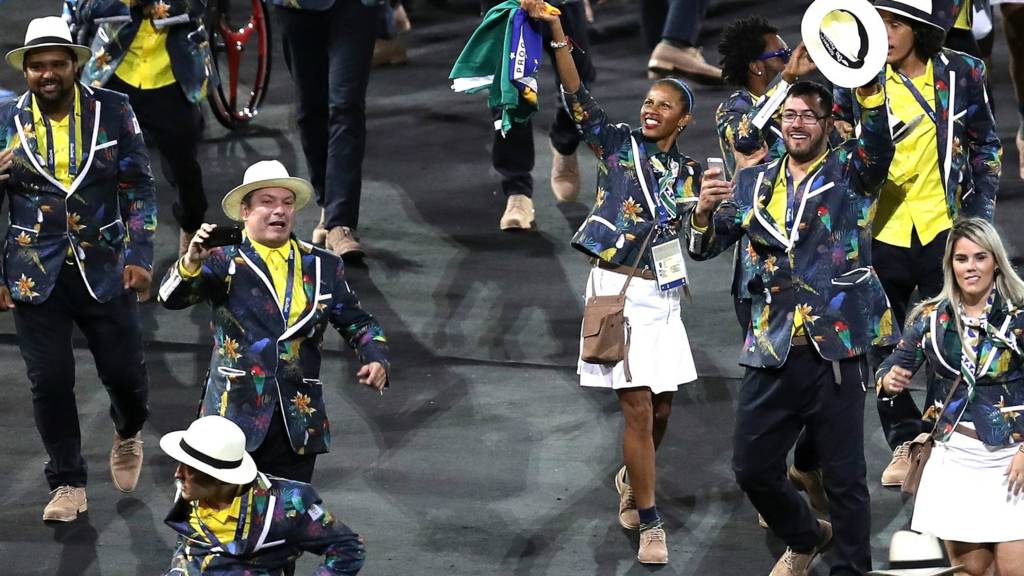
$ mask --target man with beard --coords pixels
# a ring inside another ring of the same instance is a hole
[[[696,208],[684,225],[689,253],[698,261],[716,256],[744,236],[748,238],[756,261],[751,287],[752,319],[739,361],[746,368],[738,399],[733,464],[736,480],[773,531],[788,547],[771,572],[772,576],[805,575],[815,556],[831,542],[834,550],[831,574],[863,574],[871,569],[870,513],[863,445],[863,395],[869,376],[865,354],[875,343],[894,343],[897,338],[884,292],[870,265],[870,206],[887,173],[893,152],[882,88],[875,81],[856,90],[861,107],[862,135],[830,149],[827,136],[833,128],[831,91],[816,83],[798,82],[792,86],[782,108],[781,123],[786,155],[780,160],[740,171],[734,185],[706,174]],[[817,518],[786,477],[786,456],[804,427],[817,449],[836,533],[829,522]],[[802,46],[795,51],[793,58],[809,60]]]
[[[32,386],[34,419],[49,457],[45,470],[52,496],[43,513],[43,520],[68,522],[87,509],[86,476],[74,390],[75,380],[72,331],[77,324],[92,351],[100,378],[110,397],[110,413],[115,428],[109,466],[116,487],[126,493],[135,489],[143,460],[140,430],[148,415],[148,379],[143,356],[138,301],[148,299],[157,211],[150,164],[139,126],[125,95],[76,83],[75,71],[92,54],[87,47],[74,44],[67,26],[59,17],[34,19],[29,25],[24,46],[7,53],[6,62],[24,73],[29,92],[0,107],[0,171],[9,177],[0,183],[0,197],[10,198],[8,227],[0,273],[0,311],[13,310],[18,342]]]

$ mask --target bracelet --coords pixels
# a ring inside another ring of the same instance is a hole
[[[553,40],[549,42],[549,46],[553,49],[565,48],[570,46],[570,43],[567,37],[566,39],[560,42]]]

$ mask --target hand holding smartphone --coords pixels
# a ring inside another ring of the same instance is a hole
[[[207,250],[216,247],[241,244],[242,240],[242,230],[239,226],[229,225],[218,225],[209,232],[207,237],[202,243],[202,247]]]
[[[709,171],[717,169],[719,172],[719,176],[715,179],[726,181],[730,180],[729,179],[725,169],[724,161],[722,158],[714,157],[707,157],[707,170]]]

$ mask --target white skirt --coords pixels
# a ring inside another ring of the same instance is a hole
[[[633,278],[627,290],[624,312],[631,326],[629,357],[629,364],[632,380],[627,383],[622,362],[612,365],[591,364],[578,359],[578,371],[581,386],[619,389],[639,387],[648,387],[654,394],[677,391],[680,385],[697,379],[696,370],[681,317],[679,289],[661,292],[656,281],[643,279],[638,276]],[[585,296],[618,294],[628,276],[595,267],[590,272]],[[582,350],[582,335],[579,342]]]
[[[925,467],[916,497],[912,525],[913,531],[930,533],[944,540],[974,543],[995,543],[1024,539],[1024,495],[1014,496],[1008,492],[1005,471],[1018,451],[1017,445],[1006,447],[988,447],[980,441],[959,433],[953,433],[948,442],[937,442]]]

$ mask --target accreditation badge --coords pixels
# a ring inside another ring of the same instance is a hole
[[[680,244],[677,237],[674,236],[654,242],[652,252],[655,268],[656,277],[661,291],[665,291],[682,286],[686,284],[686,267]]]

